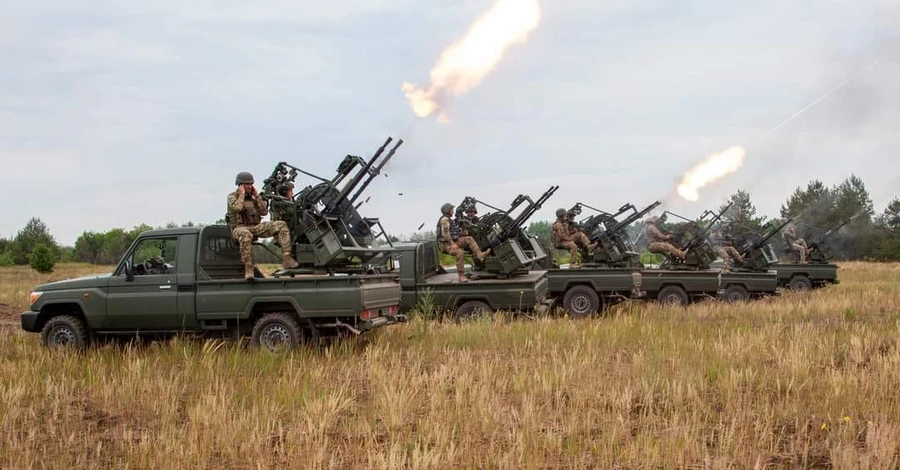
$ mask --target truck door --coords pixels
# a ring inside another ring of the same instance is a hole
[[[178,251],[178,236],[164,236],[142,238],[126,256],[115,273],[110,279],[107,301],[107,312],[111,325],[114,329],[133,330],[177,330],[181,328],[181,318],[177,306],[177,290],[176,263]]]

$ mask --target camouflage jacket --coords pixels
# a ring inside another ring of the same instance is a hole
[[[228,194],[228,224],[236,226],[250,226],[259,224],[264,216],[268,214],[268,205],[258,194],[255,198],[247,199],[241,199],[237,190]]]
[[[645,228],[645,232],[649,243],[653,243],[664,242],[670,240],[671,236],[663,234],[655,225],[648,223]]]
[[[553,224],[551,230],[551,238],[554,243],[555,244],[572,240],[572,234],[569,229],[569,225],[567,222],[557,219]]]

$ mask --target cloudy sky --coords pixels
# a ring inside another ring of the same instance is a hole
[[[551,219],[553,209],[580,201],[607,208],[665,198],[671,209],[694,215],[740,188],[750,191],[761,212],[774,215],[793,188],[817,177],[831,185],[855,172],[867,183],[878,211],[900,192],[900,13],[895,1],[771,0],[726,3],[719,0],[542,0],[543,20],[526,44],[514,48],[480,86],[451,103],[451,125],[414,118],[400,88],[404,80],[423,84],[442,49],[460,36],[493,0],[359,0],[331,3],[300,0],[156,0],[152,2],[36,0],[4,3],[0,20],[0,147],[8,214],[0,219],[0,236],[12,236],[32,215],[42,218],[60,242],[70,245],[82,231],[188,221],[210,223],[221,217],[237,171],[250,170],[261,180],[280,160],[329,177],[345,153],[367,156],[389,135],[407,140],[382,178],[372,185],[364,216],[379,216],[392,233],[411,233],[422,223],[432,228],[442,203],[470,195],[505,206],[520,192],[536,195],[554,183],[562,187],[535,219]],[[710,153],[743,144],[748,152],[744,170],[703,191],[697,204],[679,201],[671,195],[682,174]],[[878,64],[801,116],[770,135],[767,131],[874,61]]]

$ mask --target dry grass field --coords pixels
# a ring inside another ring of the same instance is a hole
[[[50,352],[39,346],[37,337],[8,326],[0,335],[0,468],[230,468],[251,469],[276,468],[486,468],[753,469],[772,468],[899,469],[900,460],[900,265],[842,264],[840,285],[811,293],[793,294],[736,306],[707,301],[684,309],[629,304],[602,318],[574,321],[565,318],[484,322],[456,325],[417,321],[383,330],[373,337],[275,356],[230,343],[178,339],[142,346],[103,346],[80,354]],[[17,311],[25,306],[28,292],[41,278],[14,269],[0,271],[0,301]],[[54,278],[92,271],[92,267],[60,267]]]

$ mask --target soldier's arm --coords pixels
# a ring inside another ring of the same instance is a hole
[[[228,197],[228,208],[232,211],[239,212],[243,209],[243,205],[242,201],[238,198],[236,194],[232,193]]]
[[[440,220],[440,224],[441,234],[444,239],[449,242],[452,243],[450,231],[450,220],[446,217],[442,217]]]
[[[254,196],[254,203],[256,207],[257,211],[261,217],[268,215],[268,203],[258,194]]]

